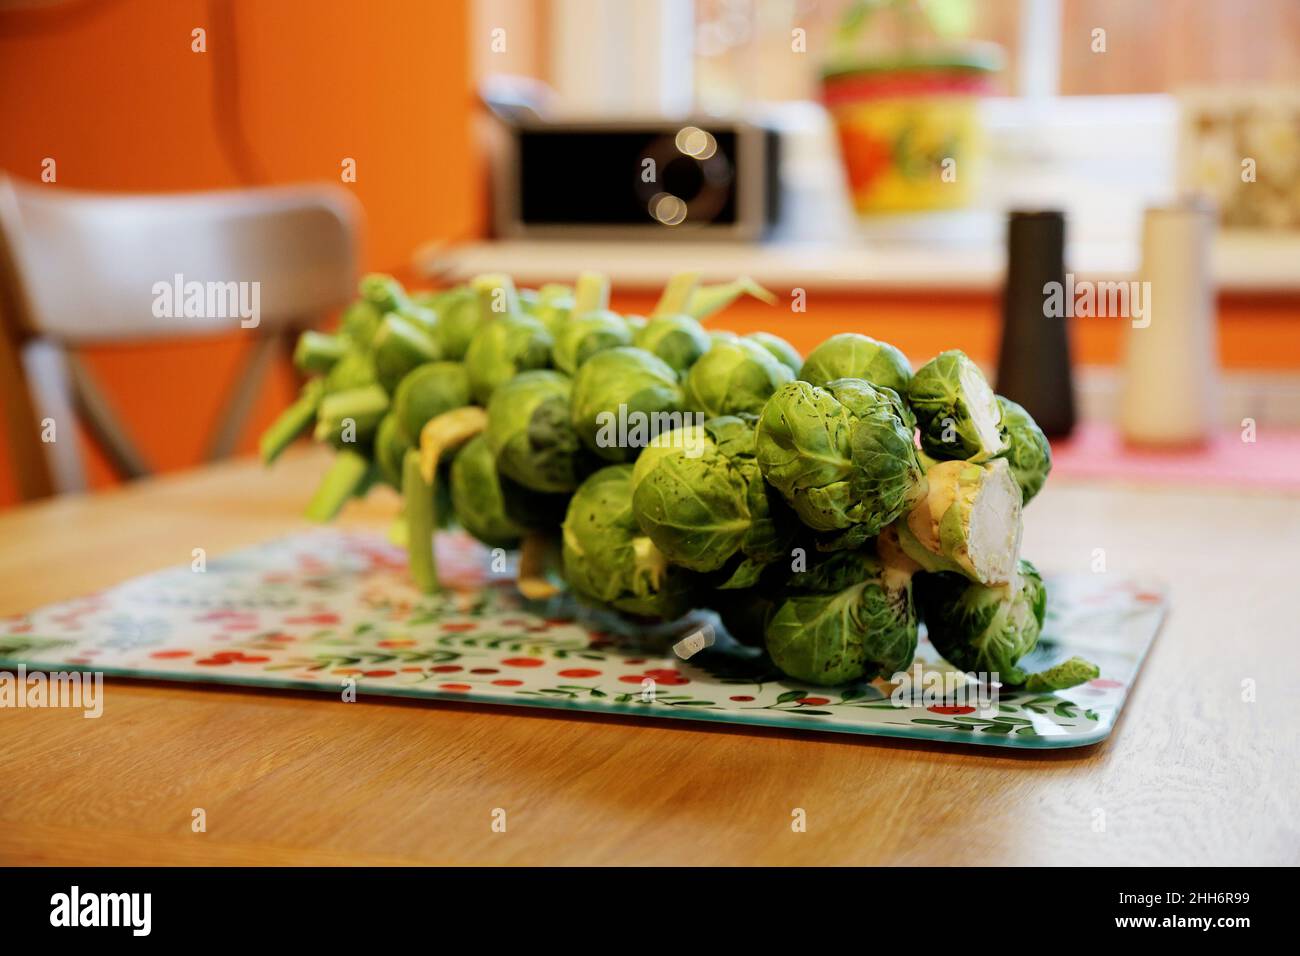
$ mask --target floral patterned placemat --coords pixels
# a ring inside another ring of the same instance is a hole
[[[1080,687],[1047,695],[1005,690],[995,701],[968,696],[926,639],[920,641],[910,695],[885,680],[834,688],[815,688],[780,676],[760,653],[726,639],[683,661],[662,637],[634,642],[520,599],[508,569],[494,575],[489,554],[463,535],[442,535],[438,546],[441,577],[449,590],[423,597],[410,585],[404,554],[379,536],[324,530],[298,534],[211,560],[201,570],[188,566],[157,572],[96,594],[0,621],[0,670],[93,671],[115,676],[312,690],[340,697],[374,694],[698,720],[1016,747],[1056,748],[1094,744],[1109,735],[1167,608],[1159,590],[1108,574],[1049,578],[1049,618],[1039,648],[1022,664],[1032,671],[1079,653],[1100,665],[1102,677]],[[941,700],[918,692],[946,676],[951,680]]]

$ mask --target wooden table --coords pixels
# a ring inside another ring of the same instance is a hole
[[[1100,547],[1109,573],[1156,572],[1171,584],[1174,606],[1114,735],[1105,743],[1081,750],[1026,752],[654,721],[369,698],[345,707],[311,694],[109,681],[104,716],[90,721],[74,710],[0,710],[0,864],[444,863],[467,864],[844,864],[1297,863],[1300,859],[1300,714],[1296,672],[1300,657],[1300,499],[1161,488],[1079,485],[1054,481],[1029,510],[1025,553],[1050,570],[1089,569]],[[14,613],[188,560],[195,546],[212,555],[293,530],[323,461],[317,452],[299,452],[269,473],[245,461],[89,498],[71,498],[0,514],[0,614]],[[396,503],[378,496],[350,511],[344,523],[383,526]],[[199,806],[207,813],[207,833],[191,832],[191,812]],[[508,832],[491,832],[494,807],[508,810]],[[806,811],[807,832],[791,832],[792,809]]]

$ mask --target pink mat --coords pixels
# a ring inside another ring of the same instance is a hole
[[[1087,423],[1079,425],[1070,438],[1052,442],[1054,476],[1084,479],[1115,479],[1159,483],[1261,488],[1300,493],[1300,430],[1258,429],[1254,443],[1243,442],[1240,430],[1228,430],[1214,436],[1210,442],[1201,448],[1161,450],[1126,446],[1117,428],[1106,424]]]

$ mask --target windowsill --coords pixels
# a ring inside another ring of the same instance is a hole
[[[519,284],[534,285],[550,281],[568,281],[582,269],[606,273],[617,288],[659,289],[668,274],[689,270],[699,271],[704,281],[726,281],[745,274],[775,289],[802,287],[842,292],[907,291],[989,292],[1001,288],[1005,254],[998,241],[977,245],[853,242],[832,244],[793,242],[760,244],[638,241],[520,240],[476,243],[455,247],[429,245],[416,252],[416,265],[422,273],[458,282],[480,273],[507,270]],[[1300,292],[1300,236],[1276,237],[1228,234],[1217,238],[1214,250],[1214,280],[1221,291],[1241,293]],[[1132,278],[1140,267],[1137,245],[1112,243],[1075,243],[1067,253],[1067,267],[1078,276],[1095,280]]]

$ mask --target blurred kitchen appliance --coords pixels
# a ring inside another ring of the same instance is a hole
[[[1208,439],[1214,425],[1217,383],[1217,349],[1214,288],[1211,276],[1211,250],[1215,221],[1213,207],[1203,199],[1188,199],[1168,207],[1148,208],[1143,221],[1141,279],[1145,286],[1145,316],[1132,322],[1126,332],[1125,364],[1120,416],[1121,431],[1130,442],[1153,445],[1196,445]]]
[[[776,131],[755,123],[713,119],[678,120],[548,121],[519,112],[508,115],[496,111],[508,134],[495,169],[494,222],[501,237],[629,238],[664,237],[755,240],[762,238],[779,214],[779,138]]]
[[[1007,228],[1007,272],[1003,303],[1003,323],[996,382],[998,393],[1020,404],[1031,414],[1048,437],[1068,436],[1076,423],[1068,322],[1071,309],[1065,299],[1067,286],[1064,266],[1065,216],[1058,210],[1011,212]],[[1049,308],[1049,292],[1054,282],[1060,309]]]

